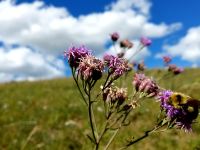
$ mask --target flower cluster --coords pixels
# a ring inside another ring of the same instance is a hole
[[[109,74],[111,74],[114,79],[116,79],[121,76],[126,72],[129,70],[128,62],[125,59],[116,57],[112,55],[105,55],[104,58],[104,62],[106,66],[107,66],[109,70]]]
[[[163,56],[163,63],[164,61],[165,65],[168,65],[172,60],[172,58],[168,56]]]
[[[80,75],[83,80],[97,80],[101,78],[103,72],[104,66],[103,62],[100,60],[94,57],[94,56],[89,55],[87,56],[82,58],[80,62],[78,71]]]
[[[83,58],[91,54],[89,49],[88,49],[84,46],[76,47],[72,46],[74,47],[70,47],[68,50],[64,51],[64,57],[68,59],[68,62],[71,68],[77,68],[79,65],[81,58]]]
[[[171,64],[169,65],[168,66],[168,71],[172,72],[174,75],[177,75],[183,72],[185,70],[182,68],[177,67],[175,64]]]
[[[143,74],[139,74],[137,73],[134,75],[133,84],[135,87],[136,91],[138,91],[143,92],[148,94],[148,97],[152,97],[158,95],[159,92],[159,88],[155,82],[151,79],[147,77]]]
[[[170,63],[172,60],[172,58],[168,56],[163,56],[163,61],[165,65],[166,66],[167,66],[169,72],[171,72],[175,75],[177,75],[183,72],[185,70],[182,68],[178,67],[174,64],[170,64]]]
[[[141,37],[140,42],[143,46],[149,46],[153,43],[152,42],[149,38],[145,37]]]
[[[152,79],[139,72],[145,70],[145,65],[143,61],[140,63],[131,63],[133,57],[137,54],[144,48],[151,45],[152,41],[146,37],[142,37],[135,51],[129,57],[129,59],[125,59],[124,56],[127,56],[127,51],[133,47],[133,43],[127,39],[120,41],[119,38],[119,34],[116,32],[110,35],[110,37],[114,46],[119,40],[119,45],[121,50],[120,52],[117,50],[118,46],[113,48],[118,52],[117,56],[105,54],[103,60],[101,60],[95,57],[91,54],[90,50],[83,46],[79,47],[71,47],[66,51],[64,52],[64,56],[68,61],[71,68],[72,74],[81,96],[87,107],[89,120],[89,124],[92,132],[87,135],[94,145],[95,149],[99,149],[99,146],[105,134],[110,131],[116,130],[116,132],[111,136],[109,141],[105,148],[106,150],[116,134],[121,127],[126,126],[130,123],[129,118],[128,118],[133,110],[140,105],[139,104],[140,100],[147,97],[159,99],[161,111],[162,115],[158,118],[158,122],[152,130],[148,130],[145,135],[137,139],[133,139],[125,146],[126,148],[135,143],[147,137],[149,133],[158,131],[163,127],[167,125],[168,129],[176,126],[180,128],[183,128],[187,131],[191,131],[191,125],[197,117],[199,112],[200,102],[186,95],[166,90],[158,86],[156,82]],[[128,72],[132,70],[135,66],[137,70],[133,77],[133,85],[135,90],[132,94],[128,95],[127,88],[124,88],[125,86],[124,82],[128,76]],[[182,72],[184,70],[175,66],[177,65],[170,64],[171,58],[164,55],[163,60],[166,68],[167,66],[169,71],[176,75]],[[102,108],[104,109],[103,113],[105,121],[105,125],[99,124],[101,125],[96,124],[93,108]],[[97,92],[93,91],[97,82],[102,76],[104,71],[107,71],[106,78],[102,79],[101,91]],[[125,80],[118,82],[114,82],[120,77]],[[99,107],[95,104],[103,104],[105,107]],[[102,131],[98,132],[100,126],[103,127]],[[98,100],[102,96],[103,102]],[[107,137],[109,137],[109,133]]]
[[[120,42],[120,47],[123,48],[128,48],[129,49],[133,47],[133,43],[131,42],[127,39],[123,40]]]
[[[145,69],[145,65],[143,60],[142,62],[138,63],[137,66],[137,70],[140,71],[144,71]]]
[[[109,36],[111,36],[111,40],[114,42],[116,42],[119,38],[119,34],[116,32],[113,33]]]
[[[113,87],[110,87],[105,89],[103,93],[103,100],[107,102],[111,102],[111,104],[115,104],[117,102],[118,107],[120,105],[126,100],[127,96],[127,89],[125,88],[119,88],[116,86]]]
[[[199,101],[191,98],[191,97],[188,96],[181,93],[178,93],[167,90],[165,90],[159,93],[158,99],[159,99],[161,104],[161,108],[166,112],[166,116],[168,120],[168,121],[172,126],[176,125],[178,127],[185,129],[185,131],[191,131],[191,125],[193,122],[193,120],[197,118],[198,114]]]

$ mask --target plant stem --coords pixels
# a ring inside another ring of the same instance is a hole
[[[150,135],[150,133],[156,132],[156,130],[157,130],[164,126],[166,124],[162,124],[164,125],[157,126],[150,130],[147,130],[144,134],[144,135],[138,138],[137,139],[130,142],[124,147],[120,148],[120,150],[125,149],[134,144],[142,140]]]
[[[108,127],[108,120],[107,120],[105,125],[102,131],[97,140],[96,146],[97,150],[103,137],[107,131],[108,130],[107,125]]]
[[[108,72],[108,75],[104,84],[103,87],[102,92],[104,90],[109,78],[111,74]]]
[[[74,80],[77,86],[82,98],[84,101],[84,102],[88,107],[88,104],[81,90],[77,80],[76,81],[75,74],[75,70],[71,69],[73,77]]]
[[[118,128],[113,135],[104,149],[105,150],[107,150],[110,145],[114,139],[118,132],[120,128]]]
[[[149,135],[154,129],[150,130],[149,130],[144,133],[144,135],[131,142],[126,145],[126,148],[140,141],[149,136]]]
[[[90,91],[89,89],[88,95],[89,103],[88,108],[88,112],[90,125],[92,132],[93,138],[95,142],[96,146],[97,144],[97,140],[95,134],[93,123],[93,118],[92,111],[92,107],[91,96]]]

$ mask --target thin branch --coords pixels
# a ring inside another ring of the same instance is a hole
[[[78,83],[78,76],[76,80],[75,75],[75,70],[71,69],[73,77],[73,79],[74,79],[80,93],[82,98],[83,99],[85,104],[88,106],[88,104],[82,92]]]
[[[114,133],[113,135],[104,149],[105,150],[107,150],[110,145],[114,139],[118,132],[120,128],[118,128]]]

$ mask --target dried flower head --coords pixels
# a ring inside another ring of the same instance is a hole
[[[133,43],[131,42],[127,39],[124,40],[120,42],[120,47],[124,48],[128,48],[129,49],[133,47]]]
[[[121,52],[117,54],[118,58],[123,58],[125,54],[124,52]]]
[[[109,72],[112,76],[115,79],[119,77],[129,70],[128,62],[125,59],[116,57],[112,55],[105,55],[104,58],[104,62],[107,67],[108,67],[109,71]]]
[[[151,79],[147,77],[143,74],[138,74],[137,72],[134,76],[133,83],[135,87],[136,91],[138,91],[143,92],[148,94],[148,97],[152,97],[158,95],[159,92],[159,88],[155,82],[156,81],[154,81]]]
[[[145,69],[145,65],[143,60],[142,62],[137,64],[137,70],[140,71],[144,71]]]
[[[102,61],[94,57],[94,56],[89,55],[87,56],[82,58],[79,65],[79,69],[78,72],[83,80],[97,80],[101,78],[102,77],[102,73],[104,68],[104,65]]]
[[[149,46],[153,43],[152,42],[149,38],[145,37],[141,37],[140,42],[143,46]]]
[[[132,63],[128,63],[128,71],[129,71],[133,70],[133,66],[134,67]]]
[[[77,47],[73,47],[75,46],[71,47],[67,50],[65,51],[64,52],[64,57],[68,59],[68,62],[71,68],[77,68],[79,64],[81,59],[91,54],[89,48],[88,50],[85,46]]]
[[[113,42],[116,42],[119,38],[119,34],[116,32],[115,32],[110,35]]]
[[[112,86],[110,87],[105,89],[103,93],[103,100],[107,102],[111,102],[111,104],[115,104],[117,102],[118,107],[119,106],[126,100],[127,96],[127,89],[125,88],[120,88],[116,86],[112,87]]]

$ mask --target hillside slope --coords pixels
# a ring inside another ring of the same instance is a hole
[[[88,124],[86,108],[80,99],[80,96],[72,79],[68,78],[69,79],[58,79],[33,82],[16,82],[4,84],[0,84],[0,149],[10,150],[23,149],[33,150],[38,149],[46,150],[85,149],[89,149],[90,146],[88,140],[85,135],[88,131]],[[164,149],[169,150],[173,149],[180,150],[200,149],[200,123],[198,122],[193,126],[194,132],[190,134],[185,133],[179,130],[172,130],[158,134],[154,134],[129,149],[157,150]],[[147,130],[153,126],[159,111],[159,104],[154,100],[147,100],[142,103],[142,107],[138,108],[131,117],[132,122],[128,128],[120,132],[110,149],[116,149],[129,138],[134,136],[136,137],[142,135],[146,129]],[[167,76],[164,80],[159,80],[159,85],[167,89],[171,89],[176,91],[183,92],[200,100],[200,69],[187,69],[184,73],[174,77]],[[152,75],[157,80],[167,72],[164,71],[156,70],[147,71],[147,74]],[[99,116],[102,114],[100,106],[97,110]],[[132,74],[128,78],[128,83],[131,83],[132,79]],[[129,84],[129,88],[132,89],[131,84]],[[96,121],[101,122],[101,118]]]

